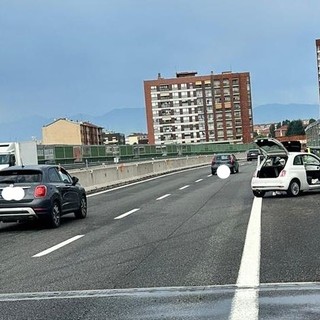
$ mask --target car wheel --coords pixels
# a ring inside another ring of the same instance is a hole
[[[57,228],[60,226],[61,222],[61,211],[60,206],[58,202],[59,201],[54,201],[52,206],[50,216],[48,222],[49,222],[49,226],[53,228]]]
[[[75,217],[78,219],[82,219],[86,218],[87,214],[87,204],[86,197],[84,196],[82,196],[80,201],[80,205],[79,209],[74,212]]]
[[[290,183],[288,190],[287,189],[287,194],[290,196],[298,196],[300,193],[301,192],[300,187],[300,183],[298,179],[293,179]]]
[[[263,197],[265,195],[265,191],[263,191],[253,190],[253,192],[254,196],[259,197]]]

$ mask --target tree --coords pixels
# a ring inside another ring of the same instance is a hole
[[[305,132],[302,120],[292,120],[288,125],[288,129],[286,135],[286,136],[299,135],[304,135],[305,133]]]
[[[309,119],[309,124],[316,122],[317,121],[313,118]]]
[[[282,126],[281,122],[278,122],[276,126],[276,129],[278,129]]]
[[[271,124],[269,128],[269,130],[270,134],[269,132],[270,137],[274,138],[275,136],[275,125],[273,124]]]

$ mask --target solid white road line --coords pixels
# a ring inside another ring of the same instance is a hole
[[[32,256],[33,257],[41,257],[50,253],[66,245],[83,237],[85,235],[78,235],[65,241],[52,247]]]
[[[180,188],[178,189],[181,190],[182,190],[187,188],[191,185],[186,185]]]
[[[253,201],[250,217],[248,225],[244,247],[239,272],[237,282],[236,284],[238,288],[233,299],[231,314],[229,319],[234,320],[246,319],[257,320],[259,315],[258,288],[260,281],[260,265],[261,243],[261,216],[262,198],[255,197]]]
[[[166,194],[156,199],[157,200],[161,200],[170,196],[172,194]]]
[[[121,214],[121,215],[114,218],[115,220],[124,218],[125,217],[139,210],[140,210],[140,208],[137,208],[133,209],[123,214]]]
[[[195,181],[197,183],[201,181],[203,181],[203,179],[199,179]]]

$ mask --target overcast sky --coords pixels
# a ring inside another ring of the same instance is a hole
[[[320,38],[320,0],[160,0],[0,0],[0,121],[21,117],[28,114],[43,114],[49,117],[61,117],[79,113],[101,115],[112,109],[127,107],[144,107],[143,81],[157,78],[158,71],[166,78],[174,77],[177,71],[197,71],[199,75],[208,75],[211,71],[218,73],[229,70],[236,72],[250,72],[252,90],[253,106],[271,103],[303,103],[318,104],[315,38]]]

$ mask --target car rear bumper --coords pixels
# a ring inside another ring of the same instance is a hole
[[[218,163],[220,164],[211,165],[211,169],[215,171],[217,170],[219,166],[223,165],[227,165],[230,169],[235,168],[235,165],[228,163]]]
[[[12,208],[0,208],[0,221],[7,222],[26,221],[35,220],[40,218],[45,217],[49,214],[49,210],[46,208],[42,208],[20,207],[14,207]]]
[[[28,207],[23,207],[19,208],[0,208],[0,221],[9,222],[14,221],[29,220],[33,220],[38,218],[37,214],[36,213],[32,208]]]

